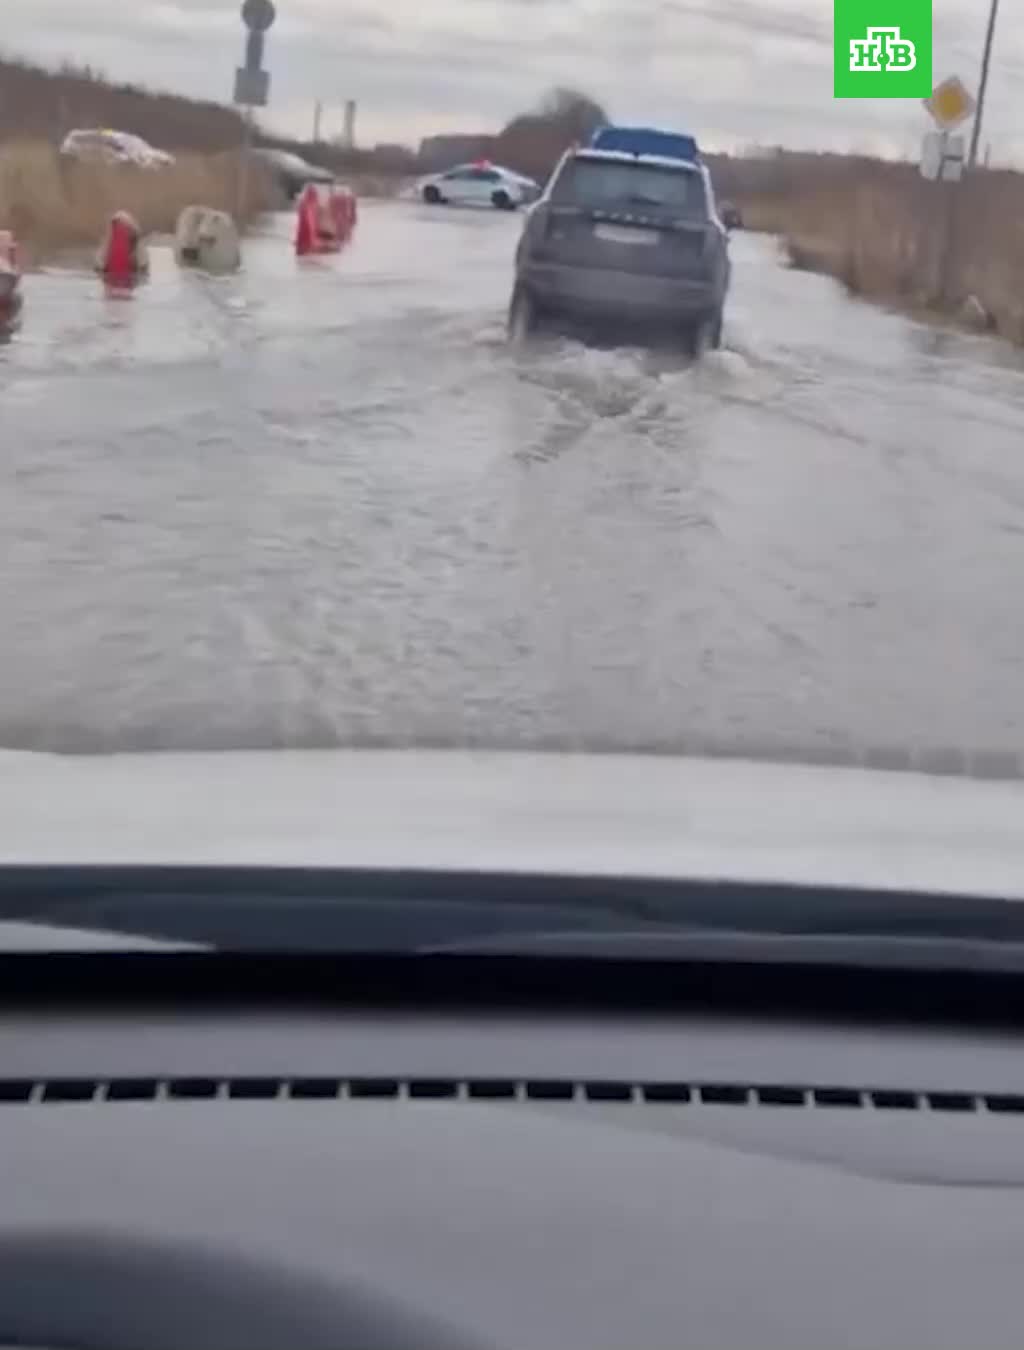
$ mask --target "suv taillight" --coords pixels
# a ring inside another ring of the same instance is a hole
[[[718,230],[714,224],[710,223],[704,228],[700,251],[700,261],[710,269],[714,261],[718,243]]]

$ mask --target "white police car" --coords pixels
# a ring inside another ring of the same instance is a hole
[[[446,171],[421,180],[417,186],[417,195],[428,204],[448,204],[470,206],[486,206],[501,210],[511,210],[537,200],[541,191],[539,185],[531,179],[485,160],[481,160],[473,163],[458,165]]]

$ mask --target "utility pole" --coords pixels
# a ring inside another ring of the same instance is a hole
[[[343,142],[346,149],[351,150],[355,148],[355,132],[357,108],[356,100],[348,99],[345,104]]]
[[[322,102],[318,99],[315,104],[314,112],[313,131],[312,141],[315,146],[320,143],[321,135],[322,109]]]
[[[978,97],[967,166],[968,171],[973,170],[977,159],[987,88],[991,55],[999,5],[999,0],[991,0],[979,84]]]

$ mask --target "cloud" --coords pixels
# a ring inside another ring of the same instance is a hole
[[[434,130],[495,128],[557,82],[577,84],[601,99],[618,117],[691,124],[710,143],[740,144],[751,141],[840,148],[872,146],[913,154],[927,123],[917,101],[835,101],[832,96],[830,0],[390,0],[386,8],[376,0],[278,0],[279,21],[267,39],[267,58],[273,77],[273,103],[266,120],[288,132],[305,132],[317,97],[337,121],[345,97],[358,98],[363,139],[415,139]],[[71,57],[120,78],[210,98],[227,98],[244,43],[235,0],[9,0],[3,0],[6,33],[16,34],[20,52],[49,62]],[[985,131],[997,158],[1024,161],[1024,133],[1017,131],[1019,103],[1024,96],[1024,14],[1018,6],[1002,6]],[[987,8],[974,0],[944,0],[936,21],[935,74],[958,71],[970,86],[975,85]]]

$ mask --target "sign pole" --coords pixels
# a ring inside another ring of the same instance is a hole
[[[960,186],[963,180],[948,181],[940,179],[939,185],[944,194],[943,227],[942,249],[940,254],[939,299],[942,305],[948,304],[950,299],[953,267],[957,245],[958,206],[960,195]]]
[[[241,155],[238,178],[238,192],[237,215],[240,225],[246,218],[248,202],[248,187],[253,135],[253,117],[251,108],[246,107],[243,112],[243,134],[241,146]]]
[[[263,67],[265,35],[275,23],[276,11],[273,0],[244,0],[241,11],[242,20],[247,32],[244,65],[236,70],[234,103],[243,109],[243,125],[237,188],[237,214],[241,222],[248,211],[250,167],[254,134],[254,107],[265,107],[269,97],[270,75]]]
[[[936,213],[939,219],[934,289],[940,303],[948,304],[951,297],[954,267],[959,251],[960,228],[964,206],[963,191],[964,136],[951,134],[953,129],[964,122],[975,108],[974,101],[962,82],[954,76],[940,83],[923,103],[937,130],[925,137],[920,171],[924,177],[935,180],[942,197]]]

